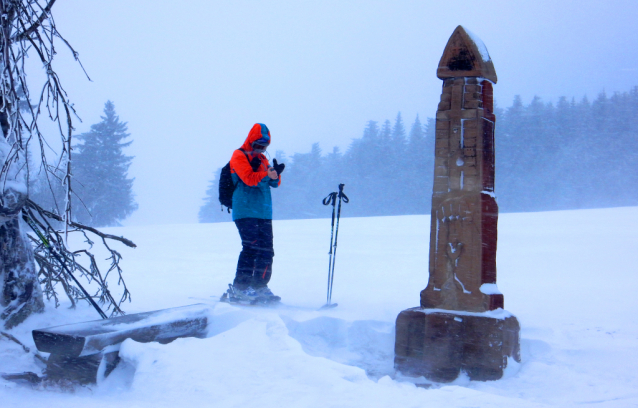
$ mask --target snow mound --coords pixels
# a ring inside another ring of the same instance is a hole
[[[394,375],[393,361],[394,357],[394,343],[395,335],[393,323],[370,320],[349,322],[336,318],[324,316],[301,322],[297,322],[282,315],[291,336],[301,344],[304,351],[312,356],[323,357],[345,364],[359,367],[365,370],[370,377],[377,379],[386,375]]]
[[[154,343],[143,344],[128,340],[123,343],[120,352],[122,363],[105,382],[121,383],[121,378],[129,376],[127,399],[143,406],[161,406],[165,405],[239,407],[258,403],[260,407],[419,406],[426,401],[433,407],[461,406],[470,401],[483,407],[498,406],[537,407],[542,405],[505,397],[500,397],[456,386],[426,390],[406,381],[396,381],[385,375],[375,380],[370,378],[364,369],[346,363],[362,362],[367,356],[378,361],[392,362],[393,333],[390,325],[382,322],[366,321],[349,323],[336,318],[320,317],[301,322],[295,321],[285,314],[267,310],[247,310],[225,311],[214,314],[222,324],[214,331],[229,328],[206,339],[179,339],[167,346]]]

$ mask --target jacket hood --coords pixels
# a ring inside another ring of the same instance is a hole
[[[245,152],[253,152],[252,145],[255,141],[260,141],[260,144],[269,145],[271,141],[270,132],[266,125],[261,123],[256,123],[252,128],[249,133],[245,141],[241,147]]]

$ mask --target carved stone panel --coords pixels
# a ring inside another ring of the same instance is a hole
[[[445,77],[436,117],[435,164],[431,219],[429,282],[421,294],[421,307],[480,312],[503,307],[503,296],[496,291],[496,252],[498,209],[494,194],[494,178],[495,168],[493,95],[492,82],[484,78],[468,76],[478,73],[487,66],[494,68],[491,64],[471,66],[471,72],[454,71],[468,77]],[[460,29],[454,33],[450,40],[456,48],[479,49]],[[453,58],[448,55],[444,53],[444,58]]]

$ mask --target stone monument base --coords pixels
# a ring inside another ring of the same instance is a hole
[[[520,327],[516,317],[502,309],[481,313],[474,313],[437,309],[428,309],[418,307],[401,311],[396,320],[395,368],[404,375],[418,377],[423,376],[431,381],[442,382],[450,382],[456,379],[463,370],[471,380],[485,381],[501,379],[509,357],[520,363],[520,352],[519,337]]]

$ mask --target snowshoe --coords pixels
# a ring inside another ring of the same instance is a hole
[[[281,298],[272,294],[272,292],[267,288],[261,288],[259,292],[250,287],[246,289],[242,290],[235,287],[231,284],[229,284],[229,289],[220,297],[220,301],[233,304],[248,305],[268,305],[278,303]]]
[[[232,303],[242,302],[246,303],[250,303],[255,301],[258,297],[257,292],[250,286],[244,289],[239,288],[231,284],[228,285],[229,289],[224,294],[220,300],[225,301]]]

